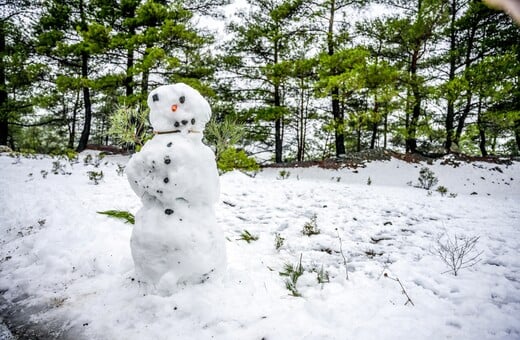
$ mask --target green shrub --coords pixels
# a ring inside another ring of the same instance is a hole
[[[99,184],[99,182],[104,176],[103,171],[98,172],[96,171],[88,171],[87,173],[89,178],[95,185]]]
[[[419,178],[418,177],[419,182],[419,186],[424,189],[429,190],[438,183],[438,179],[433,171],[426,167],[424,167],[420,169]]]
[[[278,233],[276,233],[275,236],[275,249],[278,250],[283,246],[285,239]]]
[[[56,175],[60,173],[63,175],[65,174],[65,164],[63,164],[58,160],[52,162],[52,167],[51,172]]]
[[[442,186],[438,186],[436,190],[438,192],[442,195],[440,196],[444,196],[448,193],[448,189],[446,187]]]
[[[149,110],[139,110],[135,108],[126,106],[120,106],[110,118],[110,127],[107,134],[112,137],[119,145],[136,145],[136,150],[142,145],[153,136],[147,131],[147,122]]]
[[[260,167],[254,159],[255,158],[250,157],[242,150],[238,150],[235,148],[231,147],[220,153],[220,157],[217,162],[218,169],[224,173],[236,169],[247,171],[258,171]]]
[[[277,179],[282,180],[287,179],[289,178],[291,174],[290,171],[283,169],[284,170],[280,170]]]
[[[304,224],[302,232],[304,235],[308,236],[320,234],[320,231],[317,225],[317,216],[315,213],[310,219],[309,221]]]
[[[218,123],[215,119],[211,119],[206,126],[204,136],[207,143],[214,148],[217,160],[221,159],[221,154],[231,148],[240,143],[244,136],[245,130],[243,126],[237,123],[232,119],[227,117],[222,121]]]
[[[66,148],[67,149],[64,149],[56,150],[50,153],[51,155],[56,156],[61,156],[69,161],[73,161],[77,160],[78,156],[78,154],[75,150]]]

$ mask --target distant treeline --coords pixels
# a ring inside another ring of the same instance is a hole
[[[229,11],[229,0],[11,0],[0,2],[0,143],[16,150],[34,152],[58,152],[68,149],[82,150],[89,144],[112,145],[129,142],[114,135],[114,124],[127,124],[138,137],[147,129],[145,99],[150,89],[166,83],[184,82],[198,89],[212,104],[216,124],[226,121],[241,125],[245,132],[236,147],[252,152],[267,152],[277,162],[323,158],[374,148],[389,148],[414,153],[518,154],[520,147],[520,28],[506,14],[489,8],[478,0],[247,0],[248,5],[230,4],[238,8],[234,17],[224,17]],[[225,24],[225,30],[205,28],[211,22]],[[115,118],[115,112],[132,113]]]

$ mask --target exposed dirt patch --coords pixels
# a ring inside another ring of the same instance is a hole
[[[350,153],[342,157],[311,161],[297,162],[275,163],[263,165],[266,168],[286,168],[311,167],[315,166],[326,169],[339,169],[344,168],[355,169],[365,167],[368,162],[375,161],[386,161],[395,158],[410,163],[423,163],[431,164],[438,159],[443,159],[441,164],[457,167],[463,162],[467,163],[482,162],[504,165],[510,165],[515,161],[520,161],[519,157],[488,156],[484,157],[480,156],[472,156],[461,154],[433,154],[429,155],[416,153],[414,154],[407,153],[403,154],[388,150],[368,150],[355,153]]]

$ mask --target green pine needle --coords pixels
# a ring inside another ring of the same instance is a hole
[[[135,220],[134,215],[127,211],[115,210],[109,210],[105,211],[100,211],[96,212],[99,214],[103,214],[114,218],[121,219],[125,221],[125,223],[135,224]]]

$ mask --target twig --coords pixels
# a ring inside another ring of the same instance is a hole
[[[345,268],[346,276],[346,280],[349,280],[348,271],[347,261],[345,256],[343,252],[342,245],[342,240],[339,234],[339,232],[337,228],[336,229],[340,245],[340,252],[343,258],[343,260]]]
[[[398,277],[394,278],[393,278],[387,275],[389,274],[385,273],[384,272],[384,277],[388,278],[397,282],[398,282],[402,290],[402,292],[407,298],[407,300],[404,305],[406,305],[409,303],[413,306],[415,306],[413,302],[407,293],[404,287]]]
[[[480,237],[475,237],[459,236],[455,235],[452,240],[450,236],[446,233],[446,241],[442,243],[441,238],[437,238],[437,247],[433,247],[432,253],[438,255],[450,270],[442,273],[452,272],[457,277],[459,270],[471,267],[480,262],[479,258],[483,253],[483,251],[477,252],[475,248]]]

